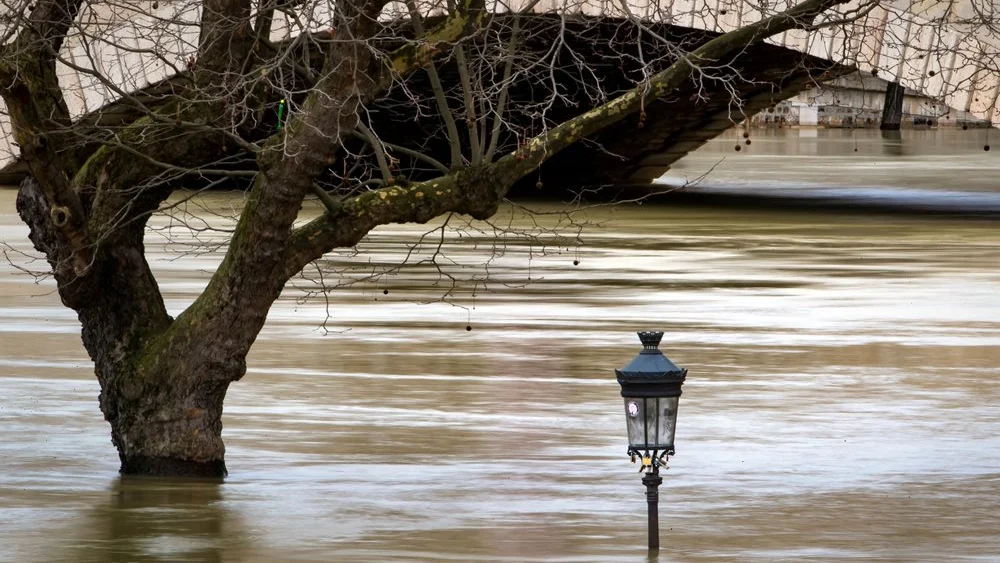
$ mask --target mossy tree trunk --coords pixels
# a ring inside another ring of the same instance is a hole
[[[53,223],[46,198],[37,181],[31,177],[22,182],[17,199],[17,210],[30,229],[32,244],[50,258],[64,302],[76,310],[81,323],[83,344],[93,360],[100,387],[100,407],[111,428],[111,438],[118,451],[123,473],[220,475],[225,473],[221,425],[222,402],[229,382],[241,375],[239,362],[220,363],[213,356],[211,338],[190,343],[182,355],[168,357],[161,343],[172,325],[156,283],[143,255],[142,222],[119,229],[114,245],[103,245],[89,266],[87,276],[79,277],[58,266],[72,259],[71,252]]]

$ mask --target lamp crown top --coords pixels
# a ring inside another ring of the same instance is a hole
[[[637,333],[643,345],[644,349],[657,349],[664,334],[662,331],[641,331]]]

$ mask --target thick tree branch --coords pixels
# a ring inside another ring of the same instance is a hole
[[[154,115],[141,118],[116,135],[112,143],[105,144],[92,154],[73,179],[73,185],[82,193],[92,194],[91,210],[88,219],[88,229],[96,239],[105,244],[112,244],[122,226],[141,218],[136,227],[141,229],[146,219],[171,192],[171,187],[154,179],[168,170],[186,169],[194,173],[204,164],[218,159],[236,146],[227,147],[227,136],[209,124],[216,118],[214,104],[192,104],[176,101],[163,107]],[[179,126],[170,117],[172,113],[179,121],[183,120]],[[142,154],[146,158],[138,158],[136,153]]]
[[[217,160],[237,148],[252,150],[251,144],[216,124],[221,114],[225,114],[226,96],[243,97],[242,91],[251,86],[243,75],[252,52],[253,34],[250,28],[251,0],[203,0],[198,53],[189,69],[191,80],[181,83],[186,92],[183,101],[176,99],[155,110],[144,108],[147,115],[133,123],[90,156],[73,179],[77,190],[94,195],[88,229],[100,243],[109,244],[118,236],[116,231],[126,224],[132,224],[141,229],[146,219],[170,193],[170,186],[154,180],[165,172],[188,170],[196,173],[203,164]],[[130,94],[106,83],[125,100]]]
[[[195,65],[195,82],[202,88],[213,86],[220,88],[231,88],[242,78],[247,59],[252,51],[253,43],[256,37],[250,24],[252,4],[250,0],[203,0],[198,53]]]
[[[417,69],[428,67],[437,56],[454,45],[456,41],[472,35],[478,31],[484,16],[484,0],[462,0],[457,3],[455,10],[449,13],[448,17],[434,28],[422,34],[414,41],[396,50],[390,57],[389,66],[392,72],[383,74],[379,82],[380,86],[386,87],[395,77],[404,76]]]
[[[231,331],[234,350],[246,352],[263,323],[269,307],[289,277],[285,274],[285,250],[292,235],[291,229],[305,194],[313,188],[314,180],[331,165],[344,137],[356,130],[360,106],[385,89],[400,76],[426,66],[437,53],[478,28],[483,14],[483,0],[465,0],[440,24],[416,40],[394,51],[387,61],[376,60],[364,40],[372,37],[379,25],[376,19],[383,5],[381,0],[372,0],[362,5],[339,4],[338,41],[331,47],[320,81],[282,131],[268,140],[257,159],[260,173],[250,193],[225,258],[204,292],[175,322],[171,341],[182,342],[194,337],[200,331]]]
[[[270,45],[270,36],[272,27],[275,8],[277,4],[277,0],[263,0],[253,26],[256,41]]]
[[[682,57],[665,70],[654,75],[645,83],[609,102],[568,121],[532,139],[522,147],[498,160],[496,164],[511,183],[531,172],[559,151],[639,111],[647,104],[670,93],[704,66],[714,65],[724,57],[784,31],[808,28],[819,14],[838,5],[847,3],[851,0],[807,0],[784,12],[719,36],[707,42],[688,55]]]
[[[375,226],[393,223],[424,223],[446,212],[464,213],[483,220],[494,214],[501,199],[496,195],[501,191],[489,168],[477,167],[456,170],[438,178],[403,187],[389,187],[371,191],[340,203],[334,212],[328,211],[295,231],[284,256],[284,277],[289,278],[331,249],[356,245]]]
[[[338,213],[326,213],[295,231],[284,259],[284,275],[290,278],[311,262],[334,248],[352,246],[374,227],[387,223],[424,222],[445,212],[465,213],[483,220],[494,213],[501,199],[515,182],[535,169],[559,151],[584,138],[641,110],[644,104],[666,95],[691,77],[703,65],[715,64],[723,57],[781,32],[811,25],[817,14],[849,0],[807,0],[788,11],[712,39],[638,87],[614,100],[570,120],[531,140],[524,146],[491,164],[456,171],[437,179],[405,188],[386,188],[364,194],[343,203]]]
[[[15,43],[15,55],[19,56],[27,51],[36,54],[41,54],[50,59],[54,59],[59,51],[68,31],[75,21],[80,9],[83,4],[83,0],[41,0],[33,5],[26,26],[22,28]]]
[[[0,93],[7,105],[15,140],[20,147],[22,158],[37,181],[49,205],[53,223],[73,250],[73,270],[79,275],[84,275],[92,262],[89,237],[85,229],[85,212],[80,198],[72,189],[69,181],[78,164],[66,134],[71,124],[68,109],[58,81],[55,62],[67,32],[73,24],[83,0],[38,0],[14,42],[5,46],[5,61],[1,72],[6,79],[0,84]]]
[[[282,256],[304,196],[312,189],[316,178],[331,165],[343,139],[357,128],[361,103],[378,92],[377,83],[370,78],[379,75],[380,63],[365,43],[378,29],[377,17],[383,5],[382,0],[338,3],[337,23],[338,33],[345,40],[335,42],[329,52],[319,81],[283,129],[266,142],[257,159],[260,172],[250,192],[224,260],[201,295],[176,321],[168,340],[179,346],[205,331],[224,331],[232,335],[226,354],[240,356],[246,353],[263,324],[270,306],[284,285]]]

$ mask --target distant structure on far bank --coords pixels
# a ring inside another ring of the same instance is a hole
[[[879,128],[882,122],[884,103],[889,82],[868,73],[857,72],[831,81],[799,94],[759,113],[750,118],[751,126],[780,128],[785,126],[847,128]],[[903,95],[900,126],[909,128],[956,127],[985,128],[990,125],[988,121],[976,117],[969,112],[946,106],[941,101],[906,88]]]

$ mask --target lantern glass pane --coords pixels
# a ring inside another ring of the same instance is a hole
[[[661,450],[673,447],[677,413],[678,409],[679,397],[662,397],[656,399],[657,403],[657,416],[648,418],[654,419],[656,425],[655,444],[657,448]]]
[[[624,398],[629,445],[639,449],[646,449],[646,425],[645,421],[646,413],[646,401],[649,399],[629,397]]]
[[[658,413],[657,402],[658,398],[646,398],[646,418],[645,422],[646,442],[647,446],[651,449],[655,448],[658,442],[658,426],[657,419]]]
[[[635,450],[656,450],[663,451],[673,449],[679,397],[650,397],[644,398],[624,397],[629,444]]]

